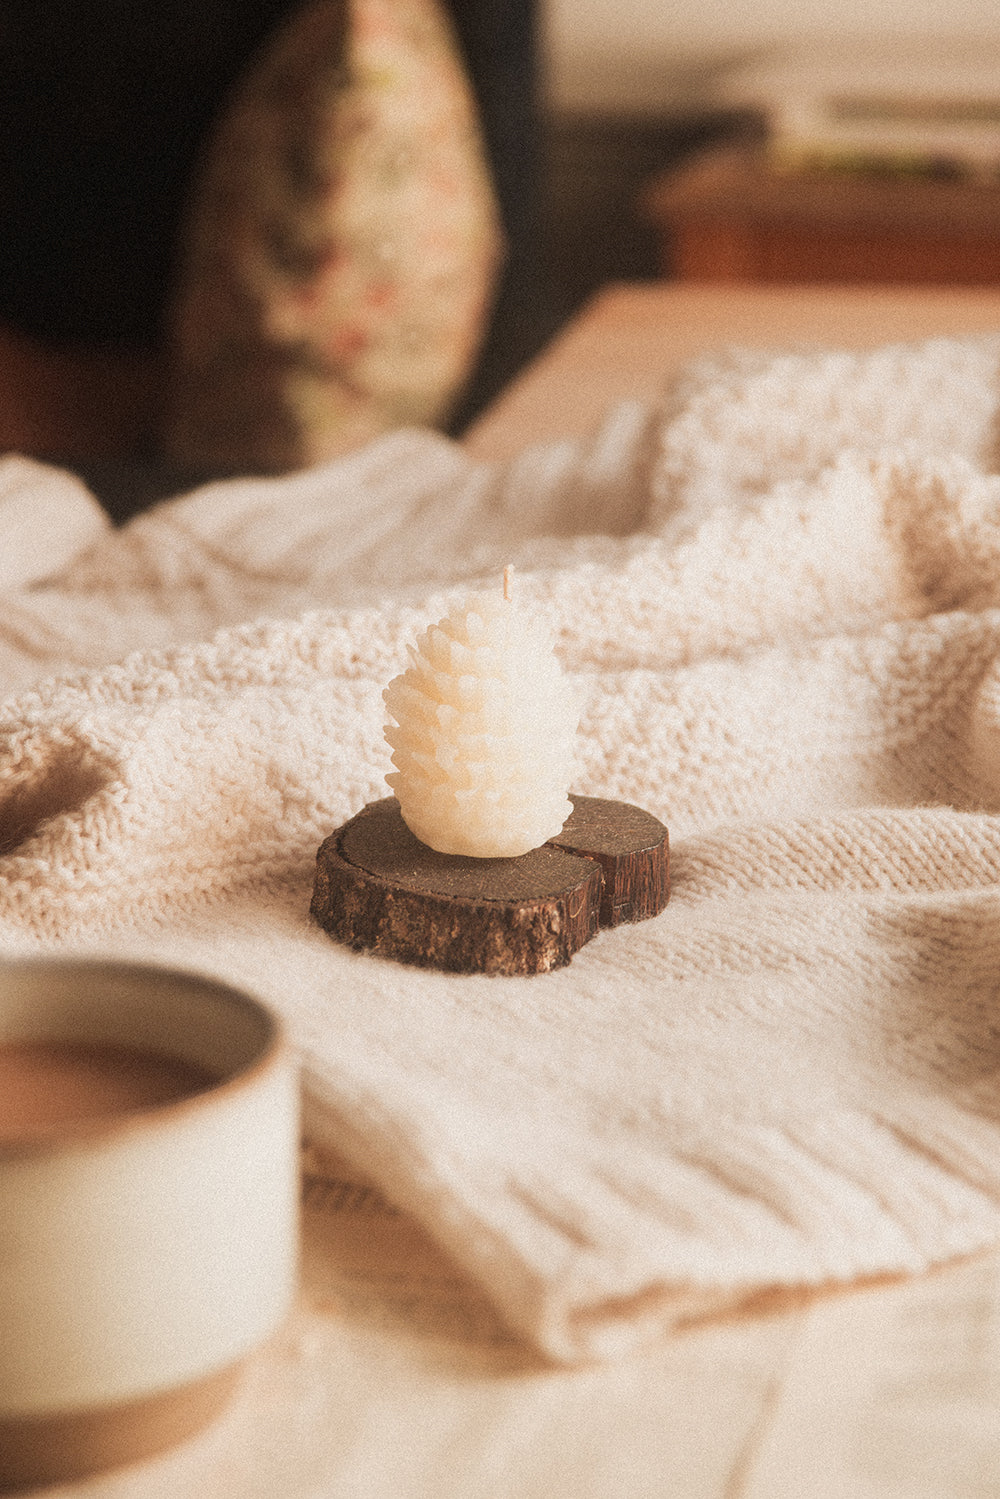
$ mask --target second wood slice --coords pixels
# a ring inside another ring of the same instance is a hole
[[[406,826],[394,796],[370,804],[323,843],[319,849],[311,912],[329,934],[350,946],[401,961],[453,971],[516,975],[538,974],[564,965],[600,927],[654,915],[665,906],[669,892],[667,829],[652,815],[627,803],[573,795],[573,813],[558,836],[542,847],[512,859],[480,859],[438,853],[419,841]]]

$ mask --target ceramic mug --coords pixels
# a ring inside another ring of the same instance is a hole
[[[0,1226],[0,1489],[63,1480],[150,1455],[201,1428],[223,1405],[243,1361],[283,1320],[296,1284],[298,1232],[298,1085],[292,1051],[274,1014],[234,988],[195,975],[128,963],[30,960],[0,963]]]

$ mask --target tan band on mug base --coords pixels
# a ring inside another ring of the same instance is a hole
[[[9,1493],[75,1479],[152,1456],[195,1434],[219,1413],[230,1397],[239,1376],[243,1360],[221,1371],[158,1395],[94,1409],[29,1418],[0,1419],[0,1493]]]

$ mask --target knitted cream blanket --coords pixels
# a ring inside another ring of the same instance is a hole
[[[487,1290],[510,1323],[556,1359],[607,1357],[698,1310],[737,1304],[762,1289],[917,1270],[1000,1239],[1000,478],[995,478],[1000,341],[977,339],[846,354],[733,355],[690,368],[658,405],[621,406],[591,442],[551,444],[494,469],[431,433],[400,432],[332,465],[281,481],[223,483],[174,500],[113,532],[86,491],[66,474],[13,458],[0,471],[0,671],[10,696],[0,712],[0,952],[116,953],[193,967],[249,987],[284,1013],[305,1063],[307,1127],[405,1206]],[[520,570],[520,598],[555,627],[561,659],[583,689],[578,791],[636,802],[671,828],[674,894],[660,918],[600,934],[559,973],[525,979],[446,976],[355,954],[334,944],[308,917],[315,853],[324,836],[385,789],[381,694],[419,628],[511,560]]]

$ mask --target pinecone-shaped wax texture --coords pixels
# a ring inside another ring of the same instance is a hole
[[[404,821],[417,838],[439,852],[487,858],[520,856],[558,834],[573,807],[567,794],[572,780],[578,712],[575,693],[557,661],[550,638],[500,592],[472,596],[463,607],[426,630],[410,650],[410,666],[390,683],[383,695],[392,722],[384,729],[397,770],[386,777],[399,802]]]

